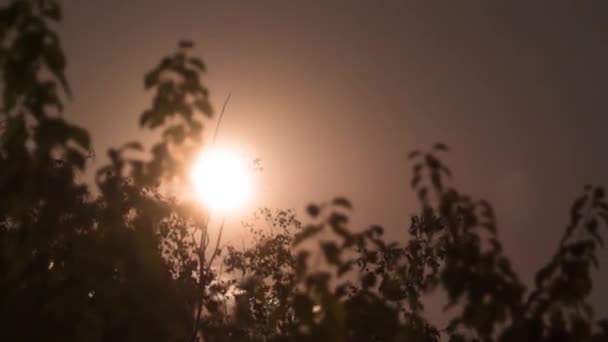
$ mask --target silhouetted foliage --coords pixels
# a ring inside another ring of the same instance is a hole
[[[220,245],[221,234],[212,242],[208,231],[209,213],[170,195],[166,188],[186,184],[185,171],[204,141],[203,124],[214,115],[201,79],[206,65],[192,54],[193,42],[180,42],[176,52],[166,57],[144,77],[145,89],[154,93],[151,106],[140,115],[140,126],[160,134],[146,155],[144,145],[135,140],[108,151],[109,163],[96,171],[97,194],[76,179],[85,170],[92,149],[88,131],[61,118],[64,98],[70,94],[65,74],[66,60],[57,35],[49,25],[61,19],[61,7],[53,0],[18,0],[0,8],[0,69],[2,98],[0,109],[0,341],[440,341],[608,341],[608,321],[596,322],[587,299],[592,287],[591,271],[600,265],[595,251],[603,245],[604,230],[608,222],[608,206],[603,188],[589,186],[573,204],[569,222],[552,258],[537,272],[533,289],[527,290],[503,252],[492,205],[483,200],[474,200],[451,184],[452,173],[439,156],[448,146],[438,143],[429,152],[415,151],[408,156],[413,164],[412,188],[422,206],[408,226],[407,241],[387,243],[381,226],[353,229],[348,219],[354,205],[344,197],[308,206],[305,225],[290,210],[258,209],[244,227],[249,230],[252,242],[240,248]],[[446,293],[452,321],[445,327],[438,327],[424,317],[424,297],[440,291]]]

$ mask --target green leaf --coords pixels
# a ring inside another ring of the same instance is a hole
[[[207,99],[198,99],[194,101],[194,105],[200,112],[210,118],[213,113],[213,109],[211,105]]]
[[[86,159],[82,153],[76,150],[69,148],[66,152],[66,159],[69,164],[74,166],[75,167],[80,170],[84,170],[86,161]]]
[[[327,262],[332,265],[340,266],[342,263],[340,259],[341,251],[338,247],[334,242],[328,241],[330,242],[325,242],[321,243],[321,248],[325,256]]]
[[[46,1],[44,6],[43,9],[43,14],[48,17],[55,21],[60,21],[62,18],[62,12],[61,8],[59,4],[55,2],[50,2]]]
[[[191,64],[195,66],[199,71],[204,72],[206,68],[204,63],[200,58],[196,57],[190,57],[188,60],[190,63]]]
[[[318,217],[318,216],[320,212],[320,207],[316,205],[312,204],[309,204],[306,208],[307,211],[310,216],[314,218]]]
[[[194,45],[195,44],[191,41],[187,40],[181,40],[179,43],[179,48],[186,49],[192,48]]]
[[[45,60],[50,72],[57,78],[64,89],[68,96],[71,96],[71,90],[68,83],[67,79],[64,73],[66,65],[66,60],[62,50],[59,46],[52,46],[45,49],[44,54]]]
[[[440,143],[436,143],[433,147],[434,150],[439,151],[447,151],[448,149],[447,145],[444,144],[444,143],[438,142]]]
[[[417,150],[415,150],[411,152],[408,155],[408,159],[410,159],[410,160],[415,158],[419,156],[420,154],[421,156],[421,152]]]
[[[168,140],[178,145],[182,143],[185,139],[186,137],[186,133],[183,125],[175,125],[165,129],[165,130],[162,135],[164,139]]]
[[[329,223],[331,227],[335,230],[342,228],[346,224],[348,223],[348,218],[347,216],[340,213],[334,212],[333,212],[330,217],[329,219]]]
[[[132,141],[127,143],[122,146],[121,150],[128,150],[143,151],[143,145],[138,141]]]
[[[151,71],[147,73],[146,74],[144,78],[144,86],[146,90],[147,90],[155,86],[159,83],[160,76],[160,72],[161,72],[159,68],[156,68]]]
[[[83,128],[76,126],[70,126],[70,132],[72,139],[73,139],[77,142],[79,146],[85,149],[90,149],[91,145],[90,138],[88,131]]]
[[[310,238],[315,235],[321,231],[323,227],[321,226],[310,225],[308,226],[307,226],[297,234],[294,238],[293,245],[296,246],[300,244],[303,241]]]
[[[343,197],[336,197],[338,198],[334,198],[334,199],[332,202],[333,205],[349,209],[351,209],[353,208],[351,203],[347,198]]]
[[[404,300],[405,296],[401,288],[399,281],[387,277],[383,279],[383,280],[379,288],[379,290],[386,298],[390,300],[395,301]]]
[[[367,290],[375,285],[376,281],[376,276],[375,274],[371,272],[367,272],[362,278],[361,281],[361,285],[363,288],[363,289]]]

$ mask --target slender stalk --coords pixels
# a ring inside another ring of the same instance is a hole
[[[195,322],[191,340],[195,342],[197,341],[197,337],[198,327],[201,321],[204,299],[204,292],[209,279],[205,275],[205,271],[210,268],[215,258],[219,253],[219,245],[221,241],[224,224],[226,219],[224,215],[221,223],[215,247],[210,258],[208,263],[205,268],[206,251],[209,243],[208,230],[209,216],[204,222],[204,226],[202,231],[198,250],[199,264],[199,291]],[[211,142],[212,146],[215,144],[227,105],[231,97],[231,93],[229,93],[223,104],[215,129]]]
[[[214,144],[217,138],[217,137],[222,121],[227,105],[231,97],[231,93],[229,93],[223,104],[221,112],[219,117],[218,118],[218,122],[217,122],[212,141],[212,144]]]
[[[211,256],[207,267],[210,268],[215,258],[219,253],[219,247],[221,240],[224,226],[226,218],[224,216],[221,223],[219,230],[218,235],[216,242],[216,244]]]
[[[196,317],[193,328],[191,341],[196,342],[197,338],[198,327],[200,323],[202,316],[203,304],[204,300],[205,280],[205,254],[207,242],[208,222],[210,221],[207,219],[203,219],[203,226],[201,230],[201,233],[198,250],[199,266],[199,278],[197,296],[198,303],[196,309]]]

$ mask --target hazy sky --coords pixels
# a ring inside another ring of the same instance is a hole
[[[405,155],[414,148],[425,148],[440,140],[452,147],[448,160],[456,176],[457,185],[476,196],[486,198],[496,205],[501,232],[508,252],[527,282],[541,262],[551,255],[567,221],[569,204],[587,182],[608,185],[608,160],[605,147],[608,127],[608,1],[554,1],[516,6],[511,2],[465,2],[348,1],[330,3],[326,1],[65,1],[65,20],[61,30],[69,61],[68,74],[76,97],[68,110],[71,118],[91,129],[99,162],[105,162],[105,150],[141,133],[136,124],[139,113],[146,107],[149,96],[143,92],[142,75],[182,39],[193,39],[209,70],[204,82],[210,88],[212,100],[217,110],[230,90],[233,94],[219,138],[224,143],[237,144],[263,160],[264,171],[261,175],[255,205],[302,208],[305,203],[346,195],[355,202],[357,224],[381,223],[387,227],[391,238],[404,238],[409,219],[416,207],[409,189],[410,171]],[[599,275],[595,288],[608,288],[608,270]],[[594,294],[595,303],[608,302],[606,294]],[[601,253],[601,260],[608,269],[608,252]],[[598,312],[608,317],[606,303]]]

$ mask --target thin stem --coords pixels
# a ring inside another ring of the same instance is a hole
[[[203,304],[204,300],[205,278],[205,254],[207,242],[206,243],[207,238],[206,237],[208,233],[208,226],[209,220],[205,218],[202,223],[201,235],[199,243],[198,255],[199,259],[199,268],[198,299],[195,323],[193,329],[191,341],[192,340],[193,342],[197,341],[197,337],[198,327],[200,323],[202,316]]]
[[[217,122],[212,141],[212,144],[214,144],[217,138],[224,114],[228,103],[231,97],[231,92],[230,92],[224,102],[222,108],[220,115]]]
[[[217,239],[215,247],[208,264],[207,268],[210,268],[215,258],[219,253],[219,245],[221,241],[224,226],[226,218],[224,217],[223,217],[219,230]]]
[[[210,268],[215,258],[219,253],[219,246],[222,236],[225,219],[224,217],[221,224],[215,248],[211,256],[207,266],[205,269],[205,255],[209,242],[208,227],[209,219],[205,220],[204,225],[204,231],[201,231],[201,238],[199,246],[199,298],[194,328],[191,341],[196,341],[198,329],[202,316],[202,312],[204,299],[204,289],[205,289],[207,280],[205,276],[205,270]],[[212,141],[212,145],[215,144],[226,108],[231,97],[231,93],[229,93],[223,104],[221,112],[217,122]]]

